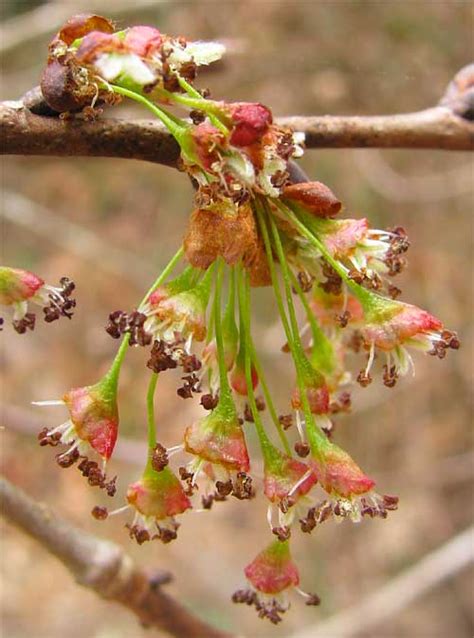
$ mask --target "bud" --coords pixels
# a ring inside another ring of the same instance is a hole
[[[125,34],[124,43],[131,51],[141,57],[148,58],[152,57],[160,49],[162,42],[162,36],[158,29],[148,26],[135,26],[126,30]]]
[[[361,299],[364,309],[366,322],[360,329],[361,336],[370,352],[366,368],[359,373],[358,381],[364,386],[371,382],[370,371],[374,359],[375,347],[386,353],[386,363],[384,367],[384,384],[389,387],[393,387],[399,376],[405,375],[410,369],[414,369],[413,361],[406,347],[412,347],[443,359],[449,349],[458,349],[460,345],[459,339],[455,333],[445,329],[440,321],[429,313],[413,305],[386,299],[377,295],[365,293]]]
[[[52,109],[58,112],[73,111],[91,104],[92,100],[97,96],[97,87],[79,67],[69,47],[77,40],[83,38],[92,32],[106,34],[111,34],[114,29],[113,24],[104,17],[91,14],[81,14],[73,17],[66,22],[50,43],[48,62],[41,79],[41,89],[45,100]]]
[[[232,121],[233,126],[230,141],[232,145],[239,147],[249,146],[260,141],[273,121],[271,110],[265,106],[259,103],[236,103],[228,105],[226,109]]]
[[[326,186],[320,182],[302,182],[304,183],[291,184],[285,187],[282,194],[282,198],[291,202],[298,204],[308,212],[318,217],[332,217],[338,214],[341,209],[342,205],[331,190]]]
[[[35,402],[36,405],[65,405],[69,412],[69,419],[64,423],[49,431],[46,428],[38,434],[39,445],[44,446],[48,445],[55,447],[60,444],[68,446],[67,451],[55,457],[58,463],[63,468],[69,467],[79,460],[78,468],[87,479],[90,485],[105,489],[110,496],[115,495],[115,478],[107,483],[104,471],[100,469],[96,461],[88,460],[92,451],[101,456],[105,463],[111,456],[117,439],[119,418],[117,403],[117,387],[119,367],[113,365],[109,372],[95,385],[71,389],[63,397],[63,401],[53,401]]]

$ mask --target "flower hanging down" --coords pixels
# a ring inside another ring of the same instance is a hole
[[[298,569],[292,559],[290,551],[289,541],[273,541],[273,542],[257,555],[257,557],[243,570],[251,588],[236,591],[232,598],[234,602],[254,606],[260,618],[266,618],[275,625],[281,622],[283,613],[289,608],[288,593],[294,589],[305,598],[307,605],[320,605],[320,598],[315,594],[308,594],[298,588],[300,580]]]
[[[28,330],[34,330],[36,319],[36,314],[28,310],[31,303],[43,307],[44,319],[48,324],[63,316],[71,319],[76,303],[71,295],[75,288],[75,284],[66,277],[61,278],[59,287],[54,287],[46,283],[39,277],[30,271],[2,266],[0,270],[0,305],[10,306],[13,310],[12,325],[18,334],[23,334]]]
[[[119,372],[129,345],[145,349],[150,382],[146,400],[148,449],[142,474],[125,492],[126,505],[112,512],[98,506],[92,511],[97,520],[125,510],[134,514],[126,529],[139,544],[156,538],[166,543],[177,538],[178,518],[192,508],[202,511],[229,499],[250,500],[260,486],[253,478],[256,458],[263,466],[263,494],[267,501],[267,520],[274,539],[244,570],[250,588],[236,592],[232,600],[254,606],[260,616],[277,624],[288,607],[287,594],[294,589],[305,595],[307,604],[319,604],[319,597],[299,591],[299,572],[291,556],[289,543],[298,528],[306,534],[334,518],[357,522],[370,518],[385,518],[398,507],[398,497],[379,494],[376,484],[336,442],[338,420],[351,410],[350,376],[346,363],[349,352],[364,352],[367,359],[357,381],[367,387],[380,354],[386,358],[382,381],[389,388],[414,365],[408,348],[442,357],[459,346],[458,337],[428,312],[398,300],[401,291],[392,280],[407,264],[408,238],[403,228],[371,229],[368,219],[339,219],[343,204],[329,187],[315,180],[293,183],[294,161],[303,154],[304,136],[276,123],[270,109],[261,103],[215,101],[194,86],[198,67],[216,61],[223,53],[222,45],[169,36],[150,26],[137,26],[118,31],[105,17],[84,15],[71,18],[52,40],[42,82],[43,95],[52,108],[73,117],[98,118],[102,108],[128,98],[148,109],[163,123],[180,147],[179,168],[190,177],[196,189],[181,247],[136,307],[111,311],[105,332],[122,343],[110,370],[98,384],[68,391],[60,403],[70,411],[66,423],[40,433],[40,445],[68,446],[57,458],[61,466],[77,464],[90,483],[115,493],[115,481],[108,481],[92,456],[110,460],[118,433],[117,393]],[[282,348],[295,374],[275,402],[252,328],[252,290],[267,288],[258,292],[267,312],[275,305],[286,343]],[[73,306],[69,281],[59,292],[47,288],[40,279],[25,271],[0,270],[0,301],[14,307],[16,325],[28,328],[27,301],[47,303],[46,313],[68,314]],[[157,439],[153,402],[159,377],[164,373],[177,375],[177,397],[188,400],[198,397],[203,414],[172,429],[175,439],[169,448]]]

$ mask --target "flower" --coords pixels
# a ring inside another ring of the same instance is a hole
[[[223,393],[220,398],[218,404],[210,414],[198,420],[186,429],[184,436],[184,442],[185,450],[197,458],[196,471],[200,469],[205,462],[209,462],[214,466],[218,466],[227,471],[247,472],[250,466],[248,453],[244,435],[231,398]]]
[[[364,308],[365,322],[360,328],[361,337],[369,351],[369,359],[366,367],[359,375],[358,380],[363,386],[371,381],[370,370],[374,359],[375,347],[386,353],[386,362],[384,370],[384,384],[390,387],[394,385],[399,376],[405,375],[414,365],[407,347],[418,349],[443,359],[448,349],[459,349],[460,343],[456,334],[444,328],[441,321],[426,311],[410,304],[385,299],[377,295],[370,295],[361,300]]]
[[[321,602],[318,596],[301,591],[298,587],[300,580],[298,569],[292,559],[288,540],[284,541],[275,540],[271,543],[245,568],[244,573],[252,588],[236,591],[231,598],[236,603],[243,603],[254,606],[260,618],[266,618],[276,625],[282,620],[281,615],[289,609],[289,603],[286,595],[290,590],[295,590],[307,599],[306,604],[317,605]]]
[[[318,235],[331,255],[347,267],[362,275],[365,280],[373,280],[377,286],[377,273],[395,275],[402,271],[407,262],[402,255],[408,250],[409,243],[405,230],[400,227],[385,231],[370,228],[367,219],[354,219],[332,220],[311,219],[308,224]]]
[[[343,518],[349,517],[353,522],[359,522],[363,516],[378,517],[386,518],[388,511],[396,510],[398,505],[398,497],[382,496],[373,491],[375,482],[362,471],[349,454],[333,443],[326,441],[324,445],[312,450],[312,458],[310,464],[321,486],[329,496],[330,500],[325,500],[317,507],[309,510],[307,519],[301,521],[303,531],[310,532],[316,524],[328,519],[332,515]]]
[[[46,283],[34,273],[26,270],[8,267],[0,267],[0,304],[13,307],[14,312],[13,317],[13,328],[22,335],[28,329],[32,330],[35,325],[35,314],[27,311],[29,303],[33,303],[43,307],[44,319],[48,323],[56,320],[61,316],[71,318],[76,304],[75,300],[70,297],[76,285],[66,277],[61,278],[59,287],[54,287]]]
[[[135,512],[132,524],[127,526],[130,532],[130,537],[135,539],[139,545],[148,540],[160,539],[165,544],[176,538],[178,525],[174,517],[193,507],[178,478],[167,466],[160,471],[148,468],[140,480],[128,486],[126,498],[131,509]]]
[[[209,269],[198,284],[193,285],[196,273],[191,267],[172,282],[154,291],[138,310],[147,317],[143,329],[157,340],[163,339],[166,343],[174,343],[178,337],[186,341],[185,351],[189,351],[192,340],[203,341],[207,333],[206,322],[206,310],[209,301],[213,270]]]
[[[40,437],[40,444],[45,445],[53,442],[71,446],[66,454],[72,454],[76,449],[81,456],[89,456],[92,450],[99,454],[106,462],[111,456],[117,439],[119,419],[116,392],[116,379],[107,375],[95,385],[70,389],[63,397],[62,401],[44,402],[35,402],[36,405],[59,405],[63,404],[68,408],[70,418],[66,422],[50,431],[43,431]]]

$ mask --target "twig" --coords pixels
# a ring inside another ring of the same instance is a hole
[[[474,561],[474,525],[453,538],[439,548],[432,552],[360,603],[335,616],[292,635],[291,638],[351,638],[380,625],[415,600],[440,583],[452,577]]]
[[[5,479],[0,478],[0,494],[2,498],[2,514],[9,521],[31,536],[56,557],[69,569],[78,583],[93,590],[103,598],[119,603],[130,610],[146,625],[156,627],[177,638],[230,638],[229,634],[216,629],[205,623],[189,612],[179,603],[161,590],[160,584],[169,580],[169,575],[163,572],[158,572],[150,576],[135,565],[130,557],[118,546],[87,533],[57,516],[50,508],[43,504],[39,504]]]
[[[144,160],[175,167],[179,154],[179,147],[159,122],[143,120],[130,121],[102,118],[94,122],[86,122],[78,118],[68,121],[53,117],[43,117],[33,114],[19,102],[5,102],[0,104],[0,133],[2,140],[1,154],[64,156],[97,156]],[[474,125],[453,113],[446,107],[435,107],[418,113],[384,116],[363,117],[325,116],[279,118],[277,122],[306,133],[306,144],[308,148],[426,148],[450,150],[474,150]]]

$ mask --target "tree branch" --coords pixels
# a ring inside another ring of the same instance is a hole
[[[97,156],[144,160],[175,167],[179,154],[178,145],[162,125],[156,121],[101,118],[93,122],[88,122],[78,116],[65,120],[54,116],[44,117],[48,110],[37,88],[27,94],[22,101],[0,103],[0,130],[3,154],[62,156]],[[458,150],[474,150],[474,125],[472,121],[474,113],[474,65],[469,65],[459,72],[449,86],[439,105],[419,112],[381,116],[297,116],[277,119],[278,123],[305,133],[307,148],[398,148]]]
[[[0,495],[2,499],[2,514],[9,521],[31,536],[65,565],[80,584],[93,590],[103,598],[120,604],[132,611],[145,625],[154,626],[177,638],[232,638],[229,634],[216,629],[205,623],[189,612],[179,603],[162,591],[160,585],[169,580],[169,575],[164,572],[156,572],[150,576],[135,565],[130,557],[118,546],[87,533],[57,516],[50,508],[43,504],[39,504],[5,479],[0,478]]]
[[[412,602],[437,585],[450,578],[474,562],[474,526],[460,533],[440,547],[428,554],[414,565],[410,567],[356,605],[332,617],[293,634],[290,638],[351,638],[368,632],[394,616]]]

